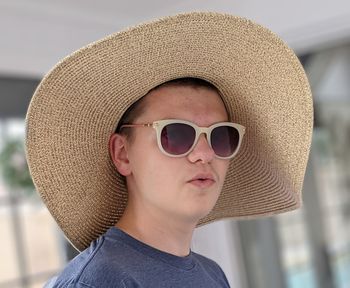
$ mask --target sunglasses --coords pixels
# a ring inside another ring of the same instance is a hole
[[[182,120],[170,119],[143,124],[125,124],[120,127],[120,129],[131,127],[152,127],[156,130],[158,147],[166,155],[173,157],[181,157],[190,153],[194,148],[201,134],[205,132],[208,143],[213,150],[217,158],[224,159],[229,159],[234,157],[237,153],[241,144],[243,136],[245,132],[245,127],[239,124],[228,122],[222,122],[214,124],[208,127],[200,127],[191,122]]]

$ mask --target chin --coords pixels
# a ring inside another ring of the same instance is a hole
[[[193,219],[198,223],[201,219],[205,217],[212,211],[213,207],[210,207],[206,209],[202,209],[204,208],[202,206],[201,209],[199,209],[196,211],[193,210],[190,216]]]
[[[186,215],[185,217],[190,220],[193,221],[197,221],[197,222],[201,219],[207,216],[213,209],[216,203],[218,197],[203,197],[201,198],[191,199],[191,201],[188,201],[187,205],[182,207],[182,215]],[[213,196],[215,195],[210,195]]]

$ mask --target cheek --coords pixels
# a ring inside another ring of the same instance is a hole
[[[164,192],[164,190],[175,189],[176,178],[178,174],[176,171],[180,171],[181,167],[175,163],[176,161],[161,153],[156,145],[148,146],[135,147],[130,155],[130,162],[133,178],[137,187],[137,190],[141,191],[147,197],[151,198],[156,196],[162,198],[170,196],[170,195]]]
[[[230,162],[228,161],[230,160],[219,160],[219,164],[218,162],[216,166],[215,164],[215,168],[214,168],[218,177],[219,177],[219,183],[218,181],[219,189],[218,193],[220,196],[221,190],[225,181],[226,177]]]
[[[144,168],[148,170],[147,173],[149,178],[148,181],[149,186],[153,188],[153,190],[160,194],[159,197],[165,197],[168,193],[164,193],[165,189],[167,191],[175,190],[177,189],[176,185],[178,178],[181,173],[179,173],[181,167],[175,163],[168,160],[172,160],[167,157],[165,160],[163,156],[156,158],[155,156],[152,160],[152,165],[151,163]]]
[[[220,181],[224,182],[230,163],[230,161],[228,160],[218,160],[216,167],[216,171],[217,171],[219,178],[220,176]]]
[[[153,161],[143,168],[143,176],[140,180],[142,186],[139,186],[139,191],[142,198],[144,202],[153,207],[157,209],[157,211],[166,211],[166,213],[170,213],[178,208],[179,199],[180,195],[179,192],[182,188],[179,183],[181,183],[179,176],[180,173],[176,173],[177,169],[173,169],[172,165],[167,164],[166,165],[167,161],[157,161],[153,157]]]

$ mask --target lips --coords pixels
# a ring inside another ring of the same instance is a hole
[[[215,180],[212,174],[208,173],[200,173],[196,175],[190,180],[187,182],[189,183],[200,188],[207,188],[211,186],[215,183]]]

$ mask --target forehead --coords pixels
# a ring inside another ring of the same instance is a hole
[[[167,85],[153,90],[145,96],[144,103],[145,107],[144,112],[145,110],[144,116],[150,120],[157,120],[169,118],[175,118],[189,120],[195,116],[202,117],[206,115],[207,118],[219,121],[225,121],[228,117],[225,106],[218,92],[213,89],[205,87],[179,86]],[[153,116],[158,118],[156,119],[149,119]]]

